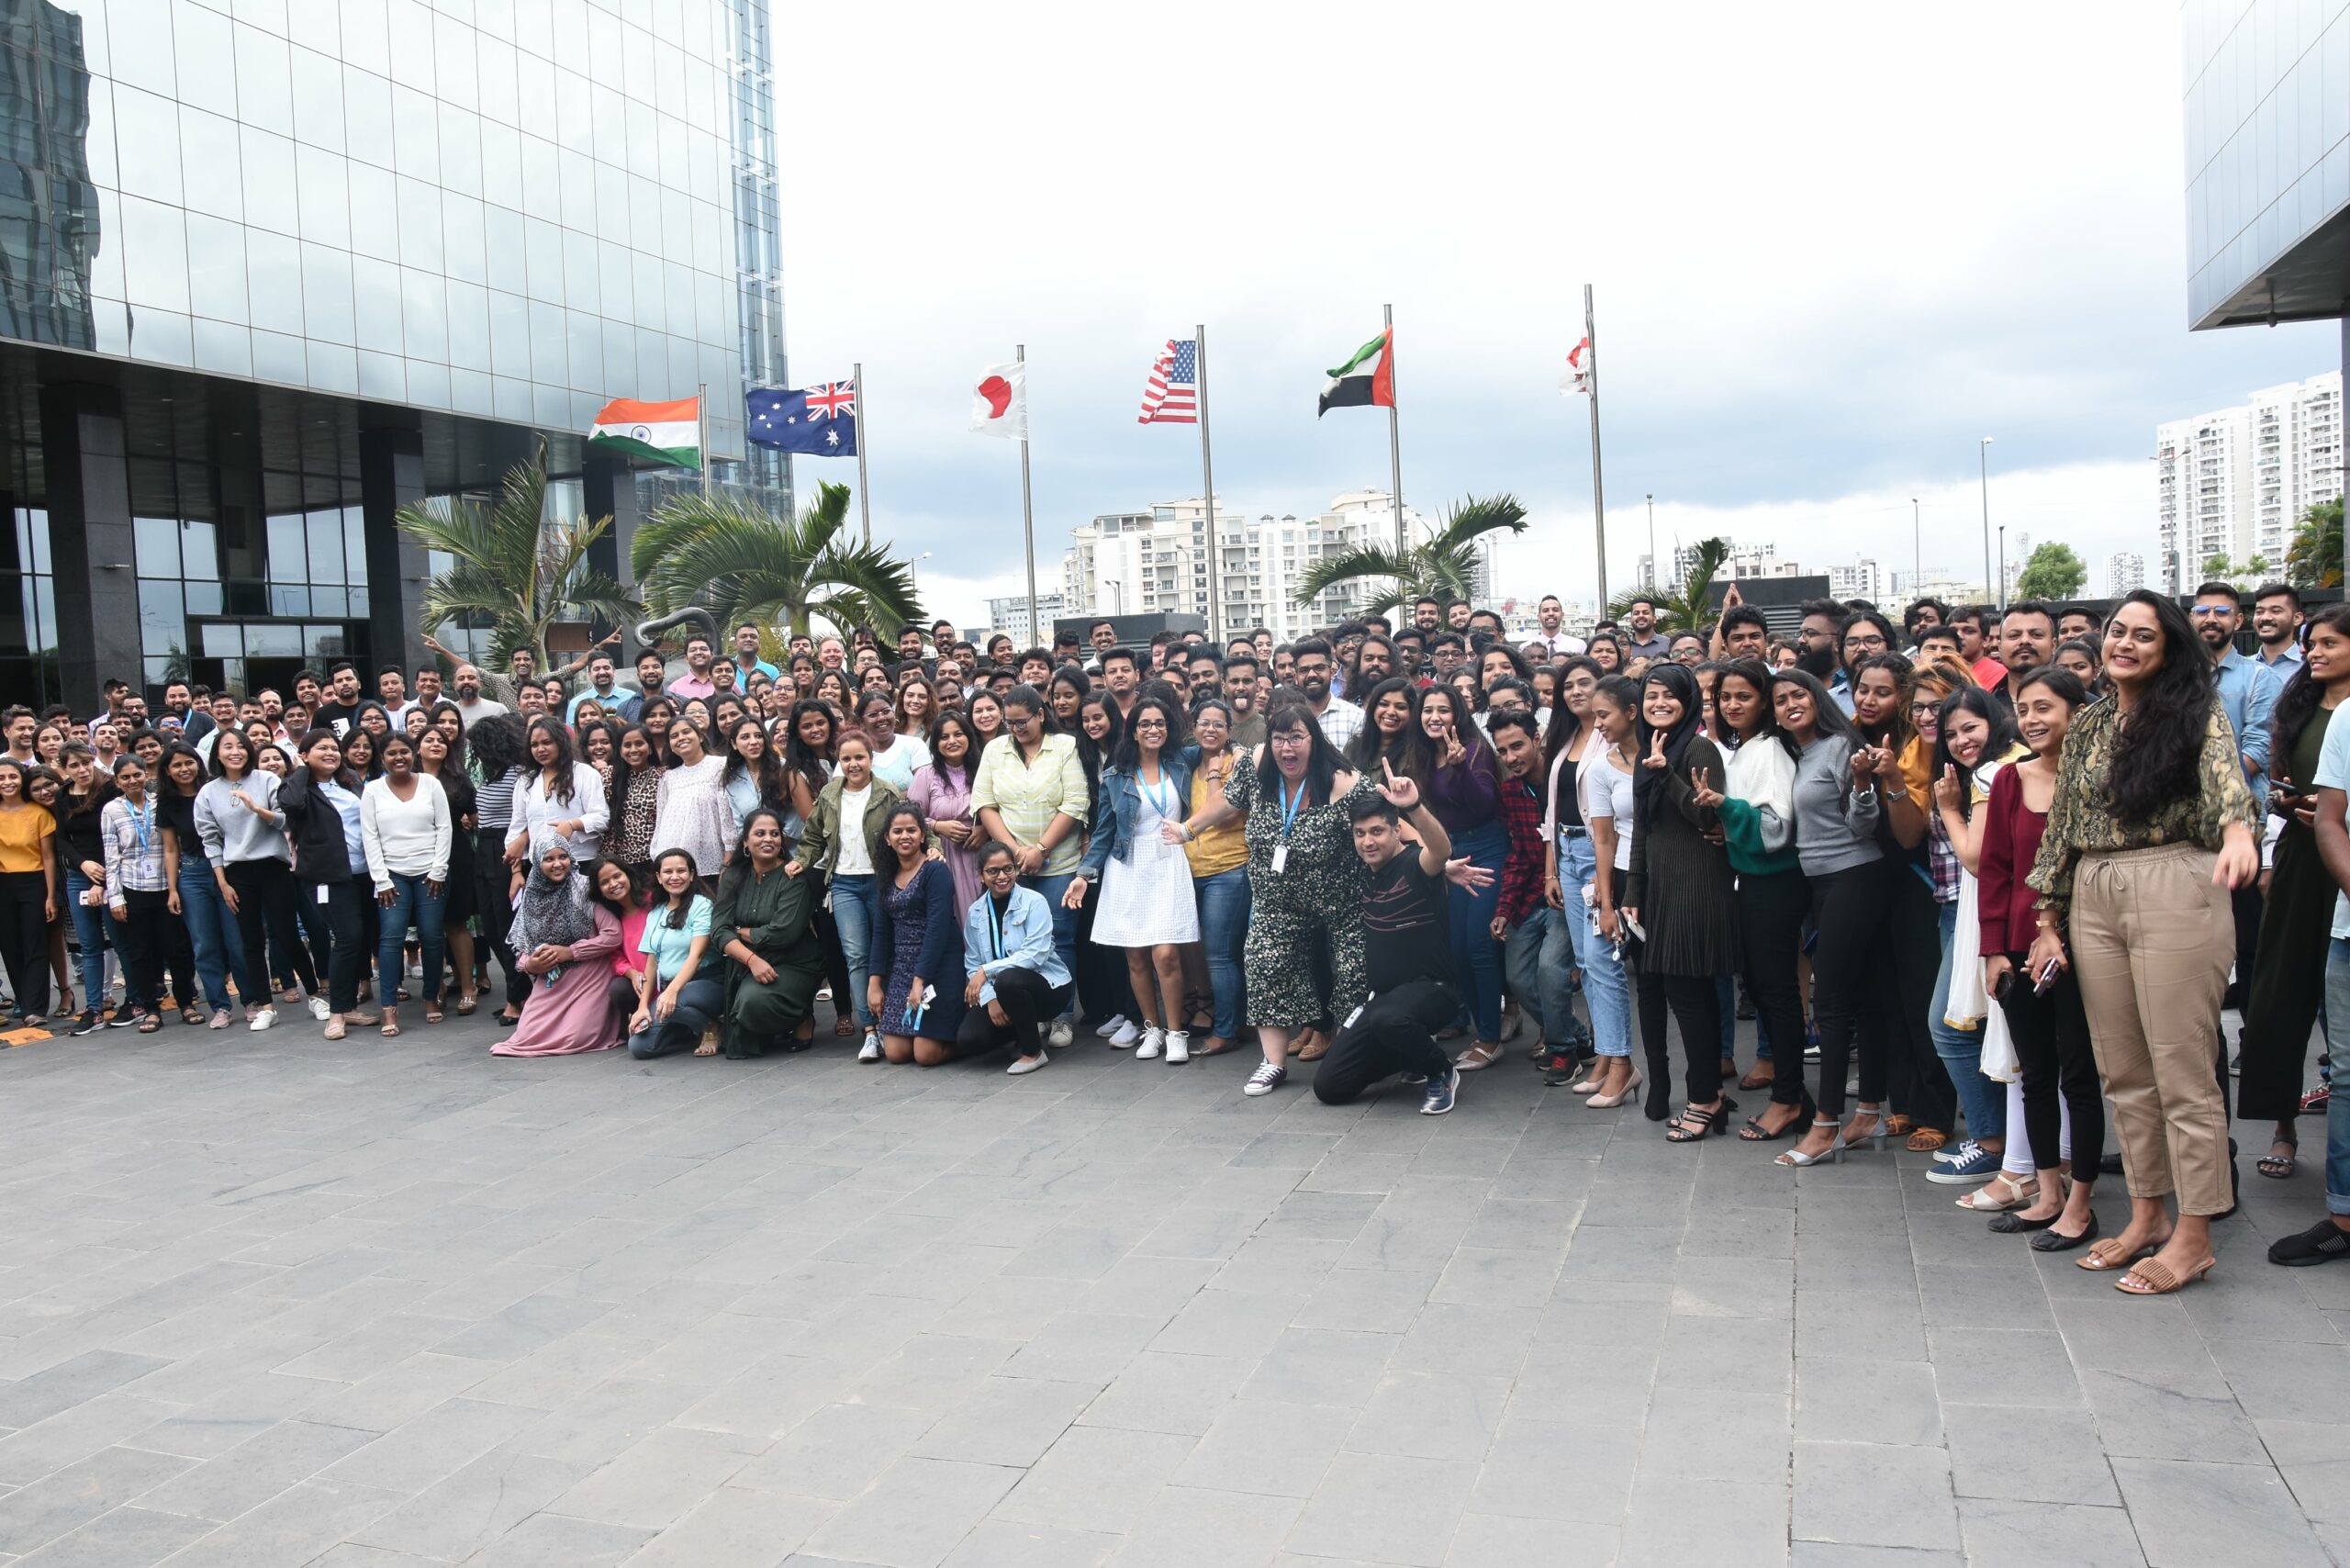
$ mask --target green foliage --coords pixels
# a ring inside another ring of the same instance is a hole
[[[818,620],[845,635],[856,625],[873,627],[887,644],[901,623],[923,618],[911,566],[879,545],[856,543],[846,536],[851,491],[845,485],[824,483],[814,501],[795,519],[781,520],[726,497],[686,493],[660,507],[639,527],[632,550],[632,566],[650,610],[657,617],[694,604],[708,610],[722,628],[749,621],[765,627],[780,622],[791,633],[811,632]]]
[[[545,521],[545,449],[543,442],[533,458],[506,474],[495,500],[486,503],[442,497],[400,509],[395,523],[421,548],[453,557],[453,565],[425,583],[421,609],[427,628],[453,624],[490,629],[490,662],[503,668],[515,647],[529,647],[544,661],[548,628],[558,621],[586,617],[617,626],[632,619],[638,608],[619,584],[588,566],[588,550],[611,526],[611,518],[553,522]]]
[[[1518,534],[1527,528],[1526,508],[1513,496],[1506,493],[1485,498],[1469,498],[1448,511],[1442,527],[1399,554],[1393,546],[1366,546],[1315,562],[1302,576],[1292,601],[1308,606],[1328,589],[1343,583],[1366,582],[1366,610],[1374,610],[1408,606],[1424,594],[1448,604],[1470,599],[1477,557],[1476,542],[1484,534],[1505,529]]]
[[[2077,595],[2087,577],[2087,567],[2068,544],[2052,541],[2037,545],[2019,577],[2017,598],[2057,602]]]
[[[2288,548],[2285,565],[2288,580],[2300,588],[2340,588],[2344,581],[2344,499],[2338,497],[2329,501],[2311,505],[2305,512]]]
[[[1621,621],[1635,600],[1649,600],[1655,607],[1658,629],[1667,633],[1697,629],[1715,617],[1708,602],[1711,580],[1729,556],[1731,546],[1728,539],[1717,536],[1700,540],[1695,547],[1690,572],[1681,585],[1630,588],[1608,600],[1607,617]]]

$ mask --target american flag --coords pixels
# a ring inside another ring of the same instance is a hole
[[[1193,340],[1169,340],[1155,361],[1148,374],[1138,422],[1197,422],[1197,345]]]

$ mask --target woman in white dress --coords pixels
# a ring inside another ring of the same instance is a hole
[[[699,875],[714,879],[722,868],[732,846],[732,812],[724,784],[725,760],[711,753],[705,732],[681,716],[669,727],[668,742],[674,763],[664,771],[658,789],[652,849],[656,857],[672,849],[682,849],[692,857]]]
[[[1063,898],[1067,908],[1081,909],[1091,882],[1102,882],[1091,938],[1098,944],[1126,949],[1129,980],[1145,1023],[1136,1058],[1183,1063],[1191,1057],[1183,1007],[1182,946],[1199,940],[1200,929],[1192,871],[1182,846],[1189,839],[1190,782],[1199,751],[1185,743],[1181,711],[1171,703],[1147,695],[1136,702],[1096,793],[1091,838],[1086,855]]]
[[[515,869],[515,885],[518,891],[523,872],[540,857],[549,842],[563,842],[576,862],[584,863],[599,854],[602,834],[609,824],[609,810],[602,778],[594,766],[576,759],[569,730],[560,722],[543,713],[531,720],[526,734],[532,768],[515,780],[510,830],[505,858]]]

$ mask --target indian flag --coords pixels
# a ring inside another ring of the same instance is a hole
[[[588,433],[589,444],[677,467],[699,470],[701,465],[699,398],[689,398],[668,402],[648,402],[624,398],[612,400],[600,411]]]

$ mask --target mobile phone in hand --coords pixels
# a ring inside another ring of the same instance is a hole
[[[2043,995],[2053,985],[2061,969],[2061,962],[2052,958],[2043,966],[2034,981],[2034,995]]]

